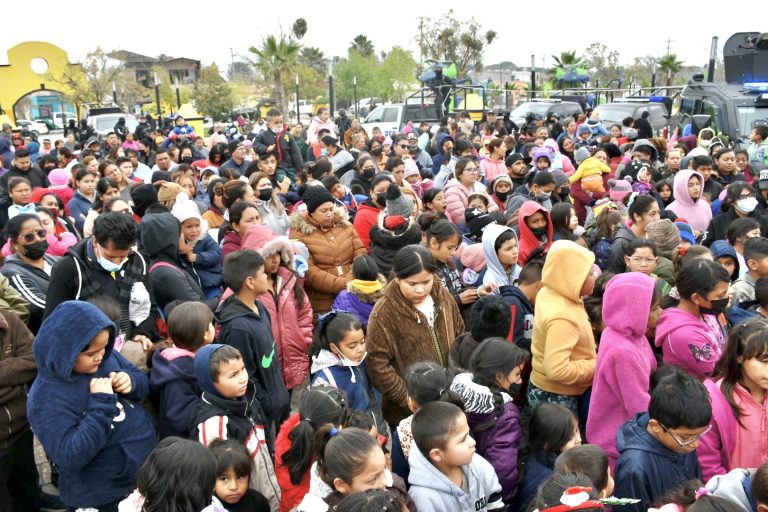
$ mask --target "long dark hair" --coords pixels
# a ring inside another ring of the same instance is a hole
[[[329,386],[310,387],[304,394],[299,405],[299,421],[288,435],[292,446],[282,454],[282,459],[288,469],[292,485],[299,485],[305,474],[310,468],[312,462],[313,442],[314,435],[320,427],[329,424],[334,427],[343,425],[348,414],[348,406],[346,397],[343,391]]]
[[[554,205],[550,213],[550,217],[553,227],[554,235],[558,235],[560,239],[570,240],[572,241],[576,238],[573,233],[569,228],[572,206],[570,202],[562,202]]]
[[[317,467],[319,475],[326,484],[335,489],[333,481],[338,478],[347,483],[351,483],[355,476],[364,471],[371,454],[376,450],[382,449],[377,440],[372,437],[367,431],[358,428],[352,427],[338,431],[327,423],[316,432],[315,454],[317,459]]]
[[[740,426],[745,427],[740,420],[743,412],[737,404],[733,395],[736,384],[744,384],[743,363],[750,359],[756,358],[761,361],[768,361],[768,319],[760,317],[755,317],[737,325],[730,331],[729,340],[721,357],[714,368],[713,379],[722,378],[721,389],[732,410],[735,417]]]
[[[443,401],[452,403],[464,410],[463,400],[456,392],[449,389],[457,371],[449,368],[444,368],[436,363],[427,361],[414,363],[407,369],[404,380],[408,397],[419,406],[435,401]]]
[[[365,331],[365,327],[355,315],[336,311],[332,311],[319,318],[314,335],[313,344],[310,350],[310,355],[314,356],[324,349],[330,351],[330,345],[339,343],[345,337],[347,333],[359,330]]]
[[[427,248],[419,245],[409,245],[398,250],[393,259],[392,273],[399,279],[405,279],[424,271],[434,274],[439,270],[434,258]]]

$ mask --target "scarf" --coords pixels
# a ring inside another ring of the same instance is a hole
[[[351,284],[355,289],[359,290],[363,293],[368,294],[372,294],[377,292],[382,289],[382,283],[379,281],[368,281],[356,279],[351,280]]]

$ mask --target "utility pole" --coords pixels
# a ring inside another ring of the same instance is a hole
[[[236,71],[234,65],[234,55],[233,48],[230,47],[231,61],[231,66],[230,81],[234,80],[236,73]]]
[[[671,52],[671,43],[676,42],[670,39],[672,38],[668,36],[668,38],[666,41],[667,48],[666,53],[667,56],[669,56]]]

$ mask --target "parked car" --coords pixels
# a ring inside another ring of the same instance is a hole
[[[34,122],[45,124],[47,127],[49,131],[53,131],[60,130],[63,128],[59,126],[54,122],[54,121],[48,118],[41,118],[33,120],[36,121]]]
[[[646,99],[641,98],[633,99],[618,100],[611,103],[600,105],[595,108],[595,112],[599,113],[603,125],[607,128],[614,124],[622,125],[622,120],[628,117],[635,119],[640,119],[643,112],[648,111],[650,115],[649,122],[653,130],[654,134],[658,135],[669,123],[669,114],[666,106],[660,102],[651,102]]]
[[[583,112],[581,104],[575,101],[564,101],[560,99],[542,98],[527,102],[521,104],[510,113],[510,119],[519,127],[523,127],[526,123],[526,118],[530,115],[540,115],[545,120],[550,113],[557,114],[562,121],[569,117],[573,117]]]
[[[299,106],[298,110],[301,116],[314,116],[313,105],[313,101],[309,100],[299,100]],[[297,109],[295,101],[288,104],[288,109],[291,117],[295,117]]]
[[[65,111],[63,112],[55,112],[52,114],[53,116],[54,123],[62,129],[68,125],[69,120],[74,120],[77,124],[77,116],[73,113]]]
[[[46,124],[34,121],[22,119],[17,119],[16,124],[17,128],[23,131],[28,131],[37,136],[41,134],[46,134],[50,131]]]
[[[106,114],[89,115],[87,119],[88,126],[92,127],[99,137],[104,137],[110,132],[114,131],[114,127],[121,117],[125,118],[127,129],[133,133],[138,125],[138,121],[133,115],[125,113],[110,113]]]

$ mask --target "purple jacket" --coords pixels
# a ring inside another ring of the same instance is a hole
[[[152,357],[152,367],[149,380],[150,390],[158,395],[158,432],[161,439],[170,436],[178,436],[184,438],[189,438],[189,424],[200,395],[201,391],[194,373],[194,353],[178,348],[173,347],[162,350],[155,351]]]
[[[342,290],[336,297],[332,306],[333,310],[341,311],[353,314],[366,326],[375,303],[383,294],[386,283],[381,277],[382,287],[378,292],[367,294],[362,292],[354,287],[351,280],[347,285],[346,290]]]
[[[731,408],[720,388],[720,382],[716,383],[709,379],[703,382],[709,393],[712,407],[712,430],[705,435],[701,437],[697,453],[704,481],[707,481],[715,475],[723,475],[729,471],[730,464],[729,460],[737,442],[737,430],[739,426]]]
[[[471,433],[476,442],[477,453],[483,457],[493,466],[502,487],[503,501],[508,504],[518,494],[518,469],[519,447],[522,434],[519,410],[508,394],[502,392],[501,397],[504,403],[503,411],[496,417],[493,393],[488,387],[474,383],[472,373],[463,373],[456,376],[451,385],[451,389],[459,394],[463,399]],[[478,432],[479,427],[495,420],[495,426]]]
[[[586,433],[590,443],[601,447],[608,455],[611,467],[615,467],[619,455],[616,446],[616,435],[622,424],[631,419],[638,413],[646,411],[650,402],[649,387],[650,374],[656,369],[656,361],[651,347],[645,335],[655,284],[655,279],[638,272],[631,272],[617,275],[609,283],[604,294],[604,302],[613,305],[602,312],[606,328],[601,336],[586,428]]]

